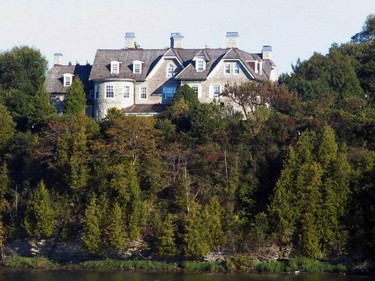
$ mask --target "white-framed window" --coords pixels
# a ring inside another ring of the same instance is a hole
[[[114,89],[113,85],[106,85],[106,98],[114,98]]]
[[[169,64],[167,67],[167,75],[166,73],[167,78],[169,78],[173,77],[175,69],[174,65],[173,64]]]
[[[140,90],[140,99],[147,99],[147,87],[141,87]]]
[[[236,74],[240,74],[240,64],[237,62],[235,65],[234,69],[234,73]]]
[[[129,98],[130,96],[130,86],[125,85],[123,89],[123,97],[125,98]]]
[[[164,87],[163,90],[163,98],[167,100],[172,100],[176,91],[176,88],[174,87]]]
[[[220,96],[221,92],[221,86],[219,85],[214,85],[213,90],[213,96],[214,98],[218,98]]]
[[[133,61],[133,73],[136,74],[141,74],[142,72],[142,62],[140,61]]]
[[[119,74],[119,64],[121,64],[117,61],[112,61],[111,64],[111,74]]]
[[[73,77],[73,75],[69,73],[65,73],[63,76],[63,83],[64,87],[68,87],[71,86]]]
[[[230,63],[226,63],[224,69],[224,73],[226,74],[230,74],[231,72],[231,64]]]
[[[198,72],[202,72],[204,71],[206,66],[205,64],[206,64],[204,60],[205,59],[197,59],[196,62],[196,69]]]

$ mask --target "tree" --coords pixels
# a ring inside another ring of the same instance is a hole
[[[100,227],[101,213],[99,209],[97,204],[97,200],[95,195],[93,195],[87,207],[86,208],[84,217],[83,221],[83,232],[82,239],[85,246],[91,254],[98,254],[101,249],[101,232]]]
[[[84,114],[86,109],[86,95],[84,91],[83,85],[79,77],[75,77],[72,84],[67,91],[66,96],[63,103],[63,113],[68,115],[75,116],[82,114]]]
[[[173,257],[178,254],[178,251],[176,241],[176,237],[177,227],[174,222],[174,216],[171,214],[167,214],[164,220],[158,225],[156,233],[156,249],[159,254],[163,257]]]
[[[118,202],[115,202],[112,207],[110,211],[109,218],[108,235],[110,243],[114,248],[118,251],[124,250],[127,244],[125,231],[126,229],[123,211]]]
[[[375,14],[370,14],[366,19],[361,32],[357,33],[351,38],[353,42],[360,43],[365,43],[371,41],[375,38]]]
[[[265,106],[270,103],[270,99],[269,99],[272,88],[272,84],[269,82],[248,82],[238,85],[237,84],[231,85],[227,84],[224,90],[220,95],[227,98],[232,102],[240,107],[246,119],[248,119],[250,113],[254,112],[255,108],[261,106]]]
[[[23,225],[28,235],[33,236],[37,238],[48,238],[53,236],[57,225],[56,216],[54,209],[53,202],[50,197],[50,194],[43,181],[40,181],[37,187],[33,193],[31,200],[28,201],[26,208]]]
[[[339,151],[334,132],[332,128],[324,126],[318,134],[311,132],[303,133],[294,148],[290,147],[288,157],[276,186],[274,195],[269,210],[273,220],[271,224],[275,233],[282,243],[296,243],[301,250],[307,255],[314,258],[322,258],[329,254],[338,254],[344,249],[347,239],[347,232],[343,226],[343,222],[349,194],[349,184],[350,168],[344,153]]]
[[[56,113],[56,108],[51,104],[50,99],[50,94],[46,91],[44,87],[41,87],[36,93],[34,99],[33,97],[33,102],[34,106],[31,109],[28,116],[28,121],[31,126],[31,128],[39,128],[39,127],[47,125],[47,123],[51,121],[53,117]]]
[[[14,123],[12,118],[6,107],[0,103],[0,122],[1,126],[0,131],[0,151],[4,150],[9,143],[9,142],[12,138],[15,132],[15,123]]]
[[[18,128],[23,130],[27,128],[28,120],[28,116],[34,111],[34,107],[38,101],[33,100],[36,94],[43,86],[45,81],[45,75],[47,68],[47,61],[41,54],[39,50],[25,46],[15,47],[10,50],[0,54],[0,84],[2,88],[1,94],[4,102],[18,126]]]

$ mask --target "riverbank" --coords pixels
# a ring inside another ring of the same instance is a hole
[[[139,271],[177,272],[181,271],[192,272],[248,272],[287,273],[297,273],[301,272],[316,273],[349,273],[352,269],[348,265],[342,264],[334,264],[323,262],[301,257],[284,261],[262,262],[250,259],[246,256],[238,257],[231,257],[221,261],[194,261],[172,262],[145,260],[115,260],[111,259],[99,260],[93,260],[75,263],[58,263],[44,257],[22,257],[17,255],[13,255],[3,259],[2,266],[9,268],[53,269],[90,270],[116,270]]]

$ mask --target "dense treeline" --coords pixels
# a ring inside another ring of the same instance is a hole
[[[237,112],[218,103],[200,104],[193,90],[184,85],[177,91],[172,105],[158,118],[125,116],[120,110],[111,109],[106,118],[98,123],[84,115],[84,93],[79,78],[74,79],[63,108],[65,115],[56,115],[43,86],[47,63],[39,51],[26,47],[17,47],[0,55],[0,215],[0,247],[6,239],[26,238],[55,238],[62,241],[77,240],[91,253],[105,255],[110,251],[123,251],[143,240],[143,249],[166,258],[181,256],[197,258],[214,251],[233,253],[257,252],[267,245],[276,244],[293,248],[292,253],[320,259],[333,255],[351,253],[374,257],[375,251],[375,110],[375,17],[371,15],[366,21],[364,28],[347,43],[340,45],[334,44],[327,55],[315,54],[307,61],[298,61],[291,74],[281,74],[279,84],[259,83],[227,86],[222,95],[232,100],[243,111]]]

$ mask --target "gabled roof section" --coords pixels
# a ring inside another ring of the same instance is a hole
[[[176,58],[178,62],[179,62],[182,67],[183,65],[183,60],[180,55],[177,51],[176,49],[170,48],[164,55],[163,57],[166,58]]]
[[[84,65],[77,64],[75,65],[55,65],[47,72],[45,84],[47,92],[54,94],[66,94],[68,87],[64,87],[63,82],[63,78],[64,74],[71,74],[75,76],[75,77],[79,77],[83,84],[85,92],[88,93],[93,86],[93,83],[89,79],[90,74],[92,67],[90,64]]]
[[[191,58],[187,67],[179,73],[176,77],[176,79],[185,80],[205,80],[207,77],[212,71],[220,61],[223,56],[225,55],[226,51],[226,49],[206,49],[196,52],[197,50],[195,49],[195,54],[193,54]],[[197,72],[194,65],[193,66],[194,61],[194,58],[196,58],[198,54],[203,56],[209,59],[206,63],[206,68],[205,70],[201,72]]]
[[[165,52],[165,50],[153,49],[131,49],[109,50],[105,50],[101,49],[97,50],[92,69],[90,76],[90,80],[114,78],[132,79],[137,81],[141,81],[145,80],[148,74],[157,63],[161,59]],[[110,62],[114,60],[121,62],[119,74],[110,74]],[[142,72],[139,74],[133,74],[133,61],[142,61]]]
[[[276,66],[269,60],[263,60],[259,54],[252,54],[241,50],[237,48],[225,49],[183,49],[170,48],[168,49],[133,49],[105,50],[101,49],[97,50],[94,62],[90,76],[90,80],[115,78],[130,79],[137,81],[143,81],[152,76],[152,73],[156,71],[163,59],[168,58],[175,59],[180,62],[183,68],[176,76],[175,79],[184,80],[205,80],[208,76],[218,65],[221,61],[230,60],[235,60],[241,63],[244,69],[249,73],[251,77],[257,80],[261,80],[268,79],[272,68]],[[206,69],[201,72],[197,72],[195,68],[195,64],[194,60],[199,57],[203,57],[206,61]],[[110,74],[110,61],[121,61],[119,74]],[[138,74],[133,74],[133,61],[142,61],[142,73]],[[258,73],[250,66],[252,61],[262,62],[262,73]]]
[[[206,51],[207,50],[203,49],[201,50],[196,54],[194,59],[192,60],[195,60],[195,58],[200,57],[204,57],[207,63],[207,61],[210,61],[210,57]]]

